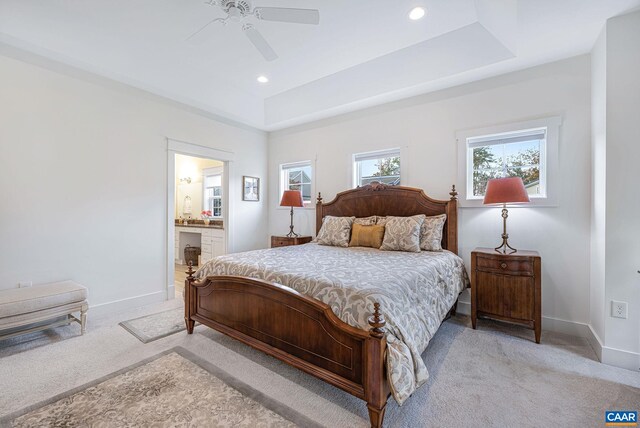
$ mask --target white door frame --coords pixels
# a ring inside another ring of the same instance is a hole
[[[173,299],[175,295],[174,277],[175,273],[175,256],[174,252],[175,226],[175,160],[177,154],[211,159],[223,162],[224,166],[222,179],[223,191],[223,213],[225,244],[225,253],[232,252],[234,247],[233,236],[233,219],[230,214],[233,210],[233,198],[229,198],[230,190],[230,177],[235,157],[234,153],[173,139],[167,137],[167,204],[166,215],[167,233],[165,241],[167,258],[166,279],[166,300]]]

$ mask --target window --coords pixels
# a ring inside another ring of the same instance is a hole
[[[282,195],[285,190],[296,190],[301,191],[303,198],[305,204],[311,203],[312,193],[312,169],[310,161],[305,161],[303,162],[299,162],[280,165],[281,177],[280,195]]]
[[[382,151],[355,154],[353,157],[354,187],[358,187],[363,186],[375,181],[390,185],[399,185],[401,180],[400,169],[401,164],[400,159],[400,149],[394,149]]]
[[[523,181],[533,206],[557,206],[557,192],[554,186],[557,182],[558,170],[558,141],[561,118],[555,117],[457,133],[459,149],[458,161],[458,189],[461,193],[459,199],[461,206],[481,206],[488,181],[494,178],[520,176]]]
[[[204,175],[204,187],[203,210],[212,212],[212,217],[218,218],[222,218],[223,214],[222,205],[222,173],[221,168],[208,168],[203,171]]]
[[[523,181],[530,198],[546,197],[545,157],[546,135],[546,129],[537,129],[489,136],[471,138],[467,138],[468,156],[468,171],[467,198],[483,198],[485,193],[488,180],[495,178],[519,176]]]

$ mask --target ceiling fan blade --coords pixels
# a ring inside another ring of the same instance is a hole
[[[273,61],[279,57],[268,43],[262,36],[253,26],[249,25],[244,25],[243,30],[246,35],[252,43],[263,56],[267,61]]]
[[[194,44],[200,44],[211,38],[214,26],[212,24],[219,22],[225,22],[225,19],[220,18],[216,18],[206,24],[188,37],[186,40],[187,41]]]
[[[254,12],[257,18],[262,20],[304,24],[319,25],[320,15],[318,10],[312,9],[283,8],[271,7],[259,7],[254,9]]]

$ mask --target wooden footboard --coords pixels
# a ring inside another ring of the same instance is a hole
[[[386,404],[390,391],[385,370],[384,357],[386,346],[384,335],[385,322],[379,311],[379,304],[375,304],[375,311],[369,320],[371,330],[367,331],[350,326],[339,319],[328,305],[299,293],[291,288],[262,280],[235,276],[212,276],[196,282],[191,266],[185,285],[185,317],[188,333],[192,334],[195,321],[228,335],[329,383],[367,402],[372,427],[381,427]]]

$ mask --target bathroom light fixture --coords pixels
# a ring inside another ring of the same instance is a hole
[[[425,16],[426,12],[424,8],[422,7],[416,7],[411,10],[409,14],[409,18],[414,21],[422,19]]]
[[[264,84],[265,84],[269,82],[269,80],[266,76],[262,75],[260,75],[257,79],[258,82]]]

